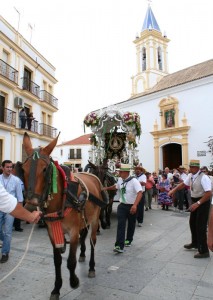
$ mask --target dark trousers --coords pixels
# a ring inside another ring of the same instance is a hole
[[[125,238],[126,227],[126,223],[128,220],[127,229],[126,240],[127,240],[131,243],[133,239],[133,237],[135,230],[136,218],[136,214],[130,214],[130,210],[132,206],[132,205],[120,203],[117,208],[117,218],[118,222],[117,227],[117,234],[115,246],[120,246],[121,250],[122,249],[124,248]]]
[[[191,212],[189,222],[192,238],[192,243],[196,245],[197,245],[199,253],[205,253],[209,251],[208,249],[207,242],[207,226],[209,213],[210,205],[210,200],[208,200],[208,201],[202,204],[193,212]],[[193,203],[197,202],[200,198],[192,198]]]
[[[184,188],[180,190],[175,193],[175,199],[176,197],[175,201],[176,202],[177,200],[177,204],[174,206],[176,207],[177,205],[178,203],[178,206],[179,210],[183,210],[184,198],[185,190]]]
[[[21,220],[17,218],[15,218],[14,221],[13,225],[15,229],[20,229],[21,227]]]
[[[144,213],[145,197],[145,192],[143,192],[142,197],[138,205],[137,210],[137,219],[138,223],[143,223]]]

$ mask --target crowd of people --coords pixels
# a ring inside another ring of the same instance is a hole
[[[191,234],[191,242],[183,246],[186,250],[197,249],[198,251],[193,258],[206,258],[210,256],[209,249],[213,252],[213,212],[210,213],[210,207],[212,199],[213,181],[213,177],[206,166],[200,167],[200,160],[191,160],[188,169],[181,165],[172,171],[167,167],[162,171],[149,173],[140,164],[134,168],[134,174],[130,175],[131,166],[122,163],[119,170],[117,183],[109,187],[104,187],[104,190],[118,190],[120,193],[120,203],[117,209],[117,233],[114,251],[118,253],[124,253],[124,247],[130,247],[133,239],[136,223],[137,221],[140,228],[142,226],[144,215],[144,207],[146,212],[152,208],[153,197],[155,202],[162,207],[162,210],[169,210],[170,206],[177,212],[183,213],[185,211],[190,212],[189,222]],[[208,222],[209,220],[208,241],[207,240],[207,232]]]
[[[124,247],[130,247],[133,241],[136,224],[140,227],[142,227],[144,216],[144,211],[148,211],[152,209],[153,202],[165,210],[173,209],[177,212],[183,213],[185,211],[190,212],[189,223],[191,234],[191,242],[183,246],[186,250],[197,249],[198,251],[193,258],[204,258],[209,257],[209,249],[213,252],[213,210],[210,210],[212,195],[213,177],[206,166],[200,168],[200,162],[197,160],[191,160],[188,169],[181,165],[172,171],[167,167],[162,171],[149,173],[141,164],[134,167],[134,174],[131,173],[131,166],[127,164],[121,164],[117,172],[117,182],[112,186],[102,188],[105,190],[118,190],[120,195],[120,203],[117,208],[117,231],[114,251],[118,253],[124,253]],[[6,262],[9,258],[10,246],[12,235],[12,229],[14,224],[19,224],[16,231],[22,231],[19,220],[21,219],[31,223],[37,223],[40,218],[40,212],[35,212],[31,213],[25,210],[22,205],[23,199],[23,184],[20,179],[12,174],[13,163],[9,160],[2,161],[0,180],[0,246],[2,249],[2,255],[0,263]],[[14,223],[14,217],[17,218],[17,222]]]

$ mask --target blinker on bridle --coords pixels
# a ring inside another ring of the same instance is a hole
[[[40,204],[45,204],[42,202],[46,201],[50,192],[51,184],[51,177],[53,170],[53,164],[50,160],[50,158],[46,155],[41,155],[40,152],[40,148],[36,149],[34,149],[34,151],[32,155],[28,156],[25,162],[29,160],[30,160],[30,168],[28,184],[28,188],[26,192],[25,191],[25,196],[30,200],[34,198],[37,198]],[[35,193],[35,183],[36,179],[35,176],[38,165],[38,159],[42,159],[47,165],[44,176],[45,180],[45,183],[43,192],[41,195]]]

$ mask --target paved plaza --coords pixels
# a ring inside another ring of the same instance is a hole
[[[64,300],[113,300],[117,299],[132,300],[156,300],[160,299],[169,300],[208,300],[213,299],[213,253],[210,258],[200,259],[194,259],[194,250],[187,251],[183,248],[184,244],[190,242],[190,233],[188,225],[189,213],[180,214],[171,210],[165,211],[153,203],[153,209],[145,212],[144,225],[136,228],[133,244],[130,248],[126,248],[124,254],[117,254],[113,252],[113,248],[116,234],[116,208],[118,204],[114,203],[111,229],[102,231],[97,240],[96,251],[96,278],[92,279],[87,278],[88,270],[89,251],[85,263],[77,263],[77,274],[80,280],[80,287],[74,291],[69,284],[69,275],[66,265],[68,250],[63,255],[62,269],[63,281],[60,298]],[[54,270],[52,254],[52,250],[46,230],[35,225],[32,234],[32,225],[22,221],[23,233],[14,231],[9,261],[4,264],[0,264],[0,299],[17,300],[48,300],[54,283]],[[89,250],[89,239],[87,240],[87,250]],[[32,236],[28,244],[31,232]]]

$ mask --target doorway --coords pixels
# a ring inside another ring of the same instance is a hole
[[[180,165],[182,165],[182,146],[179,144],[174,143],[170,143],[162,147],[162,153],[163,171],[167,166],[171,170],[178,167]]]

